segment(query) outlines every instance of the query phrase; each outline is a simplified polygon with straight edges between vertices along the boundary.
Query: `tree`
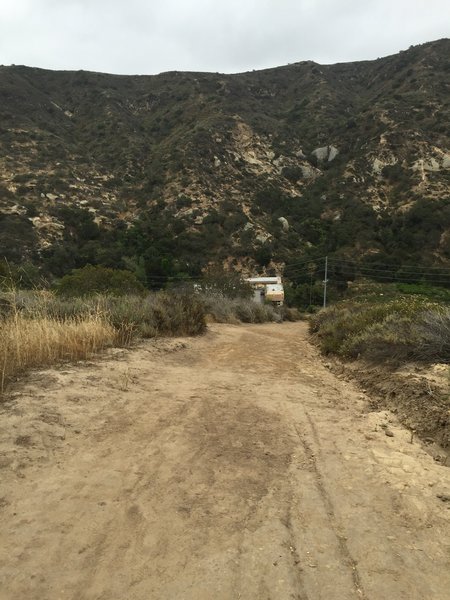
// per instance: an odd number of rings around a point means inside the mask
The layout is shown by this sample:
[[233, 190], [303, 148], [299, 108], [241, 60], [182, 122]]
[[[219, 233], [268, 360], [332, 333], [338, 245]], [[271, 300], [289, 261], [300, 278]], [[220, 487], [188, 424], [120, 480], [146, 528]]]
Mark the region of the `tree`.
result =
[[63, 277], [57, 286], [56, 291], [59, 294], [65, 296], [80, 296], [93, 295], [99, 293], [107, 293], [117, 295], [133, 294], [144, 292], [144, 287], [138, 280], [135, 274], [129, 271], [88, 265], [82, 268], [73, 270], [70, 274]]

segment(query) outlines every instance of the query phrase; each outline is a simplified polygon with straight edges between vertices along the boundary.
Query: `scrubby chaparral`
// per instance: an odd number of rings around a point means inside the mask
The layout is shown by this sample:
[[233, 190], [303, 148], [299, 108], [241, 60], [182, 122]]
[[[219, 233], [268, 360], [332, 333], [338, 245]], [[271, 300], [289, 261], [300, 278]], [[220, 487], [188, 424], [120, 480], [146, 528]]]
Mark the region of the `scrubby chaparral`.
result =
[[[448, 84], [450, 41], [444, 38], [373, 61], [323, 66], [308, 60], [283, 67], [233, 75], [172, 72], [154, 76], [122, 76], [83, 72], [56, 72], [20, 66], [0, 67], [0, 253], [14, 266], [20, 265], [33, 283], [41, 273], [53, 280], [87, 264], [133, 270], [147, 287], [155, 289], [169, 281], [201, 276], [211, 263], [247, 274], [282, 269], [295, 287], [293, 296], [301, 306], [308, 295], [304, 284], [321, 281], [323, 263], [318, 257], [331, 256], [332, 281], [342, 284], [355, 277], [362, 266], [374, 279], [448, 281], [436, 268], [450, 268], [450, 220], [448, 180], [450, 169]], [[413, 266], [420, 266], [420, 273], [411, 272]]]

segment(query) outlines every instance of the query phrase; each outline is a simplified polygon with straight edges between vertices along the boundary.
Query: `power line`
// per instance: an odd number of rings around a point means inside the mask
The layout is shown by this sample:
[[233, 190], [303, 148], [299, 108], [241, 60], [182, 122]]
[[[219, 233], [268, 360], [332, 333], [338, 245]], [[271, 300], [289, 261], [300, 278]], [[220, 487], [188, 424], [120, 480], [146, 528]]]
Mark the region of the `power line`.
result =
[[[378, 281], [379, 279], [391, 282], [408, 283], [419, 283], [442, 284], [450, 284], [450, 279], [443, 280], [433, 279], [428, 279], [425, 281], [418, 278], [410, 277], [401, 277], [378, 275], [376, 278]], [[368, 278], [374, 279], [375, 277], [368, 274], [367, 275]]]
[[[434, 275], [440, 277], [450, 276], [450, 272], [441, 272], [421, 271], [408, 271], [410, 272], [404, 271], [400, 268], [396, 270], [392, 270], [388, 269], [385, 270], [381, 269], [374, 269], [368, 268], [361, 266], [362, 267], [354, 266], [354, 272], [359, 273], [373, 274], [375, 278], [379, 274], [392, 274], [392, 276], [400, 275], [401, 276], [421, 276]], [[334, 267], [339, 266], [335, 264], [331, 263]], [[348, 266], [343, 268], [351, 269]]]
[[290, 262], [286, 264], [285, 265], [284, 270], [288, 269], [292, 266], [299, 266], [303, 265], [312, 264], [320, 261], [324, 261], [326, 257], [324, 256], [322, 257], [305, 259], [305, 260], [297, 262]]
[[310, 270], [306, 268], [293, 270], [294, 271], [289, 271], [284, 273], [284, 276], [289, 279], [291, 276], [304, 275], [308, 275], [312, 272], [315, 273], [319, 273], [324, 271], [324, 266], [323, 265], [318, 268], [317, 268], [313, 271]]
[[[376, 270], [376, 266], [382, 267], [379, 271], [394, 270], [392, 264], [374, 263], [370, 263], [370, 265], [366, 267], [357, 261], [353, 261], [348, 259], [343, 259], [331, 257], [329, 260], [336, 263], [343, 263], [357, 266], [359, 268], [363, 268], [367, 269]], [[450, 268], [428, 266], [430, 267], [424, 267], [412, 265], [400, 265], [397, 270], [408, 269], [414, 270], [414, 272], [429, 272], [433, 270], [438, 271], [442, 271], [444, 275], [444, 273], [450, 273]]]
[[[450, 272], [438, 272], [434, 273], [429, 271], [419, 271], [401, 272], [401, 268], [396, 270], [388, 269], [374, 269], [362, 266], [355, 262], [347, 261], [354, 267], [355, 277], [365, 277], [377, 280], [383, 280], [387, 282], [410, 283], [450, 284]], [[285, 275], [288, 279], [292, 277], [303, 275], [307, 275], [312, 272], [306, 267], [286, 271]], [[328, 258], [328, 264], [324, 267], [323, 265], [316, 269], [316, 274], [318, 274], [331, 266], [339, 266], [340, 259]], [[325, 256], [323, 260], [327, 260]], [[448, 278], [444, 279], [448, 275]]]
[[[447, 279], [439, 279], [419, 277], [405, 275], [401, 275], [377, 274], [360, 272], [355, 275], [358, 277], [367, 278], [375, 280], [383, 280], [388, 282], [411, 283], [450, 284], [450, 277]], [[309, 275], [308, 271], [304, 270], [289, 274], [293, 276], [304, 275]], [[323, 265], [318, 271], [319, 273], [325, 271]]]
[[[328, 262], [333, 266], [340, 266], [349, 268], [354, 267], [356, 271], [363, 271], [377, 273], [392, 273], [396, 274], [402, 271], [409, 271], [404, 275], [411, 273], [411, 275], [423, 275], [431, 274], [441, 276], [450, 275], [450, 268], [429, 266], [431, 267], [426, 267], [411, 265], [402, 265], [395, 269], [392, 264], [380, 263], [371, 263], [367, 266], [358, 261], [333, 257], [329, 257]], [[295, 274], [303, 271], [303, 268], [297, 269], [298, 268], [291, 269], [291, 267], [300, 267], [317, 263], [324, 261], [326, 257], [322, 257], [306, 259], [302, 261], [287, 263], [284, 268], [285, 274]]]

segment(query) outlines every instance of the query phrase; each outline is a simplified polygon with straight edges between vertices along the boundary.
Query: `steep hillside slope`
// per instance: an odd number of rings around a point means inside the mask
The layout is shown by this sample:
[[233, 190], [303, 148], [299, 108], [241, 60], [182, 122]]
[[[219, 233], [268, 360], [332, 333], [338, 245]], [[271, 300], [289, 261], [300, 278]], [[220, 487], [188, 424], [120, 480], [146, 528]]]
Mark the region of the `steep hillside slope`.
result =
[[86, 262], [130, 267], [149, 280], [185, 274], [198, 275], [210, 261], [248, 270], [257, 266], [270, 268], [328, 253], [368, 261], [444, 265], [450, 260], [449, 153], [449, 108], [450, 40], [440, 40], [374, 61], [323, 66], [307, 61], [274, 69], [232, 75], [172, 72], [154, 76], [119, 76], [85, 72], [55, 72], [19, 66], [0, 67], [0, 253], [13, 263], [30, 260], [57, 276]]

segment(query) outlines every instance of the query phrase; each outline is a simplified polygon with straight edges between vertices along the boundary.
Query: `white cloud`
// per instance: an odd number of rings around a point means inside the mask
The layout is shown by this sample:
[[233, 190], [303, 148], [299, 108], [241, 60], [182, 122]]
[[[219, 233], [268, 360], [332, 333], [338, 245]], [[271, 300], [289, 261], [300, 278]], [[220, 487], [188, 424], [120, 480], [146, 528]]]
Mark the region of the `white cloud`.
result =
[[0, 63], [7, 64], [13, 63], [59, 69], [83, 69], [122, 73], [154, 73], [166, 70], [205, 70], [231, 72], [274, 66], [309, 59], [327, 63], [343, 61], [369, 59], [396, 52], [411, 45], [447, 36], [450, 19], [450, 1], [442, 0], [227, 0], [102, 0], [3, 0], [0, 4]]

